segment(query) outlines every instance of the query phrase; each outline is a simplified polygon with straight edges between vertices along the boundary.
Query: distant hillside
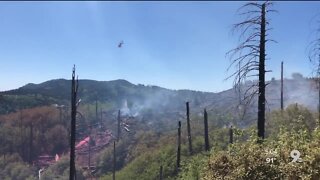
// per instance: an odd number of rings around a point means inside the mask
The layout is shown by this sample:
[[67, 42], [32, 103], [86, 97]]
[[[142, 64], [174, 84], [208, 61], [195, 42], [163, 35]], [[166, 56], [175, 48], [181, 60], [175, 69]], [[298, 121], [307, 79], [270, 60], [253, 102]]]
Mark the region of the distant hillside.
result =
[[[128, 108], [136, 112], [149, 109], [159, 113], [179, 112], [179, 114], [184, 114], [185, 106], [185, 101], [190, 101], [191, 110], [198, 113], [202, 112], [203, 108], [207, 108], [209, 112], [219, 115], [225, 115], [230, 114], [234, 116], [237, 121], [242, 120], [238, 123], [245, 125], [251, 122], [256, 118], [257, 108], [257, 96], [254, 97], [251, 104], [246, 106], [242, 105], [239, 107], [239, 93], [234, 89], [229, 89], [218, 93], [214, 93], [186, 90], [171, 90], [155, 86], [136, 85], [124, 80], [105, 81], [85, 80], [79, 80], [79, 97], [83, 103], [92, 103], [97, 101], [110, 104], [113, 109], [123, 108], [124, 104]], [[12, 112], [22, 108], [31, 107], [54, 104], [55, 103], [68, 105], [70, 100], [70, 93], [71, 81], [63, 79], [56, 79], [37, 84], [29, 84], [14, 90], [1, 92], [0, 101], [0, 114]], [[286, 107], [290, 104], [297, 103], [304, 105], [310, 109], [316, 110], [318, 102], [318, 95], [314, 80], [301, 77], [295, 77], [292, 79], [284, 79], [284, 103]], [[266, 90], [267, 106], [267, 111], [280, 108], [280, 80], [270, 80]], [[255, 82], [248, 81], [241, 86], [241, 97], [243, 97], [246, 89]], [[246, 115], [240, 118], [240, 115], [246, 107]]]
[[[135, 85], [125, 80], [104, 81], [84, 80], [79, 80], [79, 92], [78, 96], [82, 101], [84, 103], [91, 103], [97, 100], [100, 102], [107, 102], [113, 105], [114, 108], [121, 108], [125, 100], [130, 107], [135, 106], [138, 108], [149, 108], [153, 109], [157, 108], [162, 109], [176, 109], [184, 106], [184, 101], [189, 101], [193, 102], [198, 106], [215, 96], [215, 94], [188, 90], [171, 90], [155, 86]], [[49, 105], [53, 103], [69, 104], [71, 89], [70, 91], [71, 84], [71, 80], [60, 79], [56, 79], [37, 84], [32, 84], [30, 83], [17, 89], [3, 92], [1, 92], [1, 97], [6, 104], [7, 105], [2, 104], [3, 109], [1, 113], [9, 112], [19, 108], [19, 107], [23, 108], [30, 103], [30, 106], [44, 105], [45, 104]]]

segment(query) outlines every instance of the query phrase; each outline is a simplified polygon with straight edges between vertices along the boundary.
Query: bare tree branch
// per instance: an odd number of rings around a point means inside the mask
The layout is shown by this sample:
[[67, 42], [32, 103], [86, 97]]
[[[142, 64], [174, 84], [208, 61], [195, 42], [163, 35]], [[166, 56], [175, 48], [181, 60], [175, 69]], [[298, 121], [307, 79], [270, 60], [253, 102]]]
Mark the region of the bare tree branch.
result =
[[[236, 69], [226, 79], [234, 78], [233, 83], [236, 91], [238, 89], [240, 95], [241, 83], [243, 82], [248, 78], [259, 76], [259, 80], [263, 79], [253, 84], [248, 87], [246, 83], [243, 87], [247, 88], [243, 94], [243, 100], [240, 96], [239, 106], [243, 105], [244, 108], [248, 107], [253, 99], [259, 96], [259, 109], [261, 106], [261, 111], [265, 111], [265, 86], [264, 74], [271, 71], [265, 70], [264, 63], [266, 59], [265, 46], [266, 42], [277, 42], [269, 38], [267, 40], [268, 32], [273, 29], [268, 27], [269, 21], [266, 17], [266, 13], [273, 12], [278, 12], [269, 8], [274, 4], [268, 1], [263, 3], [257, 2], [249, 2], [240, 7], [237, 12], [239, 16], [246, 16], [242, 22], [234, 24], [232, 28], [232, 33], [239, 32], [239, 43], [237, 47], [231, 50], [226, 53], [230, 60], [230, 64], [227, 69], [229, 72], [232, 66]], [[258, 114], [258, 129], [264, 129], [264, 114]], [[264, 138], [264, 130], [258, 132], [258, 136]], [[245, 114], [247, 110], [245, 108], [240, 118], [244, 118]]]

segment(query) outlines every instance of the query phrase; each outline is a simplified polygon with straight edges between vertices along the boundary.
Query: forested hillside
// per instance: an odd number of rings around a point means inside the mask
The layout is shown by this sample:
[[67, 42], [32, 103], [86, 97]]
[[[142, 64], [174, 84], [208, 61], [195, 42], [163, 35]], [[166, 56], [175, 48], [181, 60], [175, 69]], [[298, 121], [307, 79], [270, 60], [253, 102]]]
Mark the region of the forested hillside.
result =
[[[257, 96], [255, 95], [249, 104], [242, 103], [239, 107], [239, 98], [249, 93], [245, 91], [256, 82], [251, 81], [247, 81], [242, 84], [240, 91], [234, 88], [217, 93], [204, 92], [187, 90], [172, 90], [150, 85], [135, 85], [125, 80], [105, 81], [79, 80], [79, 97], [83, 104], [94, 104], [96, 100], [108, 108], [103, 110], [116, 111], [124, 107], [125, 102], [133, 114], [148, 112], [160, 115], [165, 112], [166, 116], [176, 116], [183, 113], [184, 107], [184, 103], [187, 101], [191, 102], [193, 107], [191, 110], [197, 113], [201, 113], [204, 107], [218, 114], [231, 114], [238, 117], [240, 113], [244, 114], [238, 125], [245, 126], [253, 121], [257, 112]], [[11, 112], [17, 112], [21, 109], [45, 106], [50, 106], [54, 104], [70, 106], [70, 80], [59, 79], [53, 80], [38, 84], [29, 84], [17, 89], [8, 91], [1, 92], [0, 111], [1, 114], [7, 114]], [[295, 103], [301, 104], [313, 110], [317, 109], [317, 100], [313, 97], [317, 96], [317, 89], [316, 80], [309, 78], [304, 78], [299, 73], [294, 73], [291, 78], [284, 79], [284, 102], [285, 106]], [[268, 112], [280, 108], [280, 80], [271, 79], [268, 83], [266, 90], [266, 97], [268, 100], [266, 104]]]
[[[129, 133], [123, 126], [121, 139], [116, 144], [116, 162], [117, 178], [124, 179], [129, 176], [135, 179], [147, 179], [159, 177], [159, 167], [163, 165], [163, 175], [166, 179], [206, 177], [210, 179], [210, 175], [204, 172], [211, 167], [207, 163], [216, 163], [222, 159], [215, 157], [228, 158], [234, 158], [229, 152], [233, 148], [241, 148], [243, 153], [245, 148], [251, 148], [254, 144], [254, 135], [250, 140], [250, 136], [255, 125], [254, 115], [252, 113], [251, 120], [243, 119], [244, 124], [239, 123], [239, 115], [237, 111], [222, 114], [232, 109], [237, 100], [237, 91], [231, 89], [217, 94], [187, 91], [174, 91], [161, 88], [140, 85], [136, 86], [127, 82], [127, 86], [121, 87], [132, 91], [131, 97], [126, 90], [123, 95], [114, 97], [114, 101], [103, 100], [103, 95], [91, 99], [83, 94], [83, 101], [79, 107], [81, 114], [78, 118], [78, 143], [89, 134], [89, 124], [95, 124], [90, 134], [102, 132], [107, 129], [112, 133], [111, 137], [117, 138], [117, 110], [120, 109], [123, 121], [128, 125]], [[12, 177], [25, 177], [35, 175], [35, 169], [30, 167], [25, 164], [39, 163], [41, 156], [47, 155], [51, 156], [60, 155], [60, 160], [56, 163], [52, 163], [44, 174], [44, 178], [60, 177], [67, 176], [69, 143], [67, 137], [70, 132], [70, 110], [68, 106], [60, 107], [52, 103], [67, 102], [67, 96], [60, 99], [58, 95], [48, 96], [54, 94], [59, 94], [57, 83], [61, 81], [67, 84], [71, 81], [63, 80], [54, 80], [38, 85], [28, 85], [13, 91], [2, 92], [2, 96], [15, 97], [19, 98], [29, 96], [32, 102], [39, 97], [47, 97], [58, 101], [46, 101], [47, 106], [35, 103], [35, 107], [23, 109], [0, 116], [2, 140], [1, 152], [4, 156], [3, 161], [15, 163], [2, 173], [4, 178], [11, 169], [19, 164], [20, 169]], [[307, 96], [292, 96], [284, 102], [292, 102], [284, 114], [278, 111], [269, 110], [267, 123], [267, 134], [268, 140], [261, 148], [267, 147], [277, 149], [282, 143], [280, 138], [287, 135], [288, 130], [297, 127], [297, 132], [302, 133], [298, 127], [305, 127], [305, 137], [312, 138], [304, 143], [313, 142], [317, 132], [317, 125], [315, 115], [310, 104], [300, 105], [295, 105], [295, 102], [310, 102], [311, 98]], [[110, 179], [112, 175], [113, 150], [111, 141], [101, 150], [92, 152], [92, 163], [96, 168], [90, 175]], [[200, 103], [207, 107], [208, 116], [210, 148], [213, 159], [209, 158], [211, 154], [204, 149], [203, 110], [196, 100], [190, 101], [191, 113], [191, 129], [194, 154], [190, 156], [188, 152], [186, 113], [184, 100], [196, 99], [202, 97]], [[298, 78], [285, 80], [286, 93], [292, 94], [303, 91], [314, 83], [311, 79]], [[177, 125], [178, 121], [182, 121], [181, 172], [177, 175], [176, 168]], [[272, 80], [268, 87], [269, 96], [277, 97], [277, 90], [280, 81]], [[88, 171], [81, 168], [86, 162], [88, 157], [84, 156], [78, 163], [79, 177], [89, 177]], [[159, 94], [162, 93], [160, 99], [167, 98], [164, 104], [154, 101], [145, 104], [148, 98], [153, 97], [152, 93]], [[229, 145], [229, 126], [234, 125], [234, 144]], [[255, 166], [255, 160], [248, 159], [248, 167]], [[272, 108], [277, 109], [278, 98], [274, 98]], [[247, 177], [235, 172], [231, 179], [235, 177]], [[305, 151], [309, 151], [308, 147], [317, 145], [305, 144]], [[96, 90], [91, 83], [87, 91]], [[181, 104], [168, 108], [164, 106], [171, 104], [177, 104]], [[279, 178], [286, 172], [277, 171]], [[254, 112], [255, 105], [251, 103], [250, 109]], [[262, 150], [256, 158], [263, 158]], [[239, 159], [234, 159], [232, 163], [241, 163]], [[284, 168], [290, 168], [283, 164]], [[22, 174], [26, 171], [31, 173]], [[171, 95], [182, 93], [176, 96]], [[184, 98], [187, 94], [189, 98]], [[219, 153], [227, 153], [223, 155]]]
[[[320, 27], [319, 14], [320, 2], [273, 2], [269, 1], [245, 2], [110, 2], [85, 2], [0, 2], [0, 54], [2, 69], [0, 79], [0, 106], [0, 180], [186, 180], [320, 180]], [[314, 26], [314, 33], [307, 33], [307, 24]], [[131, 82], [142, 82], [146, 84], [135, 84]]]

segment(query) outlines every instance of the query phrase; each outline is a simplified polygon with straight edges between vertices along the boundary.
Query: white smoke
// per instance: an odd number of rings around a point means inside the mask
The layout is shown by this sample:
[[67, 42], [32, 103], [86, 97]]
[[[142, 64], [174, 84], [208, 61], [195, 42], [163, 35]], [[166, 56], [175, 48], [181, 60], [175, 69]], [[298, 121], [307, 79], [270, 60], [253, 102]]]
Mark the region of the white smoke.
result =
[[[301, 74], [301, 78], [299, 75], [299, 77], [293, 76], [292, 79], [284, 79], [284, 83], [283, 84], [284, 88], [283, 92], [284, 100], [284, 104], [285, 108], [292, 104], [293, 104], [297, 103], [306, 107], [311, 110], [316, 110], [318, 105], [318, 90], [315, 81], [314, 81], [310, 79], [303, 78]], [[271, 84], [267, 86], [266, 94], [266, 98], [269, 102], [267, 103], [269, 104], [271, 109], [279, 109], [280, 107], [280, 80], [278, 81], [271, 82]], [[298, 73], [293, 73], [296, 74]]]
[[127, 116], [131, 116], [132, 115], [130, 109], [128, 107], [128, 103], [126, 99], [125, 99], [123, 103], [121, 110], [120, 108], [121, 115]]

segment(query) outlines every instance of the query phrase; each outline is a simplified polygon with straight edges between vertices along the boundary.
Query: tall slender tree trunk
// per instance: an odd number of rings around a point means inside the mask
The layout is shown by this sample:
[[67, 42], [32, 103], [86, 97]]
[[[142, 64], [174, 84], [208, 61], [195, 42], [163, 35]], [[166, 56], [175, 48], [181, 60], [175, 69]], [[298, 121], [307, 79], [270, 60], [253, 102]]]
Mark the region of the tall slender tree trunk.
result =
[[191, 156], [193, 151], [192, 148], [192, 143], [191, 134], [190, 119], [189, 103], [190, 102], [186, 102], [186, 107], [187, 123], [187, 127], [188, 139], [189, 149], [189, 153]]
[[91, 180], [91, 136], [92, 126], [90, 122], [89, 132], [89, 136], [88, 147], [88, 167], [90, 178]]
[[23, 141], [22, 126], [22, 111], [20, 107], [19, 114], [20, 112], [19, 121], [19, 127], [20, 133], [19, 131], [20, 135], [20, 138], [19, 136], [20, 142], [19, 141], [20, 148], [20, 152], [22, 159], [24, 155], [24, 153], [23, 153], [25, 148], [23, 146]]
[[229, 143], [232, 144], [233, 144], [233, 127], [231, 126], [229, 130]]
[[63, 123], [62, 118], [62, 107], [59, 107], [59, 117], [60, 123]]
[[[22, 130], [23, 134], [23, 138], [22, 145], [23, 147], [27, 147], [28, 146], [27, 137], [28, 137], [27, 134], [28, 133], [26, 128], [23, 128], [23, 132]], [[28, 148], [23, 148], [23, 159], [27, 161], [29, 160], [28, 157], [29, 159], [28, 154]]]
[[178, 142], [177, 142], [178, 144], [177, 153], [176, 172], [178, 173], [180, 169], [180, 162], [181, 146], [181, 123], [179, 120], [178, 125]]
[[95, 113], [96, 111], [96, 123], [98, 123], [98, 103], [96, 98]]
[[283, 96], [283, 60], [281, 63], [281, 109], [283, 112], [284, 108], [284, 104], [283, 99], [284, 101]]
[[71, 131], [70, 150], [70, 171], [69, 180], [75, 180], [76, 169], [75, 168], [75, 142], [76, 124], [76, 108], [77, 90], [77, 85], [75, 79], [75, 66], [73, 69], [72, 78], [71, 97]]
[[114, 140], [113, 147], [113, 180], [115, 180], [115, 176], [116, 166], [116, 151], [115, 147], [116, 149], [115, 145], [115, 141]]
[[318, 122], [320, 126], [320, 78], [318, 75], [318, 87], [319, 85], [318, 94], [319, 92], [318, 97], [318, 102], [319, 100], [318, 105]]
[[161, 164], [160, 169], [159, 175], [160, 173], [159, 178], [161, 180], [163, 180], [163, 166]]
[[238, 72], [239, 70], [238, 75], [238, 89], [239, 87], [238, 91], [239, 105], [240, 107], [242, 105], [241, 98], [241, 62], [239, 61], [238, 65], [239, 65], [238, 69], [239, 68]]
[[103, 114], [102, 107], [100, 107], [100, 119], [101, 129], [105, 129], [103, 127], [103, 117], [102, 119]]
[[118, 110], [117, 123], [118, 121], [117, 132], [117, 141], [119, 141], [121, 137], [121, 123], [120, 125], [121, 121], [121, 115], [120, 110]]
[[31, 123], [30, 128], [29, 144], [29, 163], [31, 164], [32, 163], [33, 155], [33, 123]]
[[259, 86], [258, 105], [258, 132], [259, 142], [264, 139], [265, 135], [265, 30], [266, 32], [265, 27], [266, 26], [265, 21], [265, 4], [262, 4], [261, 21], [260, 47], [259, 64]]
[[209, 142], [208, 127], [208, 117], [206, 109], [204, 109], [204, 134], [205, 146], [205, 150], [208, 151], [209, 151]]

